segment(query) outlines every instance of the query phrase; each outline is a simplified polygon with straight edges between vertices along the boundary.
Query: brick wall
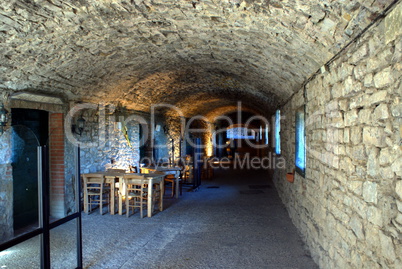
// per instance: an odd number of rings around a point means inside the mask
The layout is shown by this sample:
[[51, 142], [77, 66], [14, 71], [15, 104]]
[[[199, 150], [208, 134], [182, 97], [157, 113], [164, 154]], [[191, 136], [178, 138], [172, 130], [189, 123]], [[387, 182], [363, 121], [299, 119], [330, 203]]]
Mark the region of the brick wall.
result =
[[65, 171], [64, 158], [64, 130], [63, 123], [64, 119], [62, 113], [51, 113], [49, 116], [49, 128], [50, 136], [49, 141], [50, 149], [49, 147], [50, 165], [50, 213], [52, 217], [63, 217], [65, 214], [65, 202], [64, 204], [65, 196], [65, 176], [64, 169]]

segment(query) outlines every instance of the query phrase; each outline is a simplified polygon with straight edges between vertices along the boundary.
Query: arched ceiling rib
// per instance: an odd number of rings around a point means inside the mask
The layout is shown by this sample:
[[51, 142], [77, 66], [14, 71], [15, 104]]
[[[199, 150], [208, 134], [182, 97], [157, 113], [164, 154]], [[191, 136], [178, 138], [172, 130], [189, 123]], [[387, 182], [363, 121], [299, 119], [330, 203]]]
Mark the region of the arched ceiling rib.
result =
[[115, 102], [121, 101], [129, 108], [147, 111], [152, 103], [167, 102], [184, 109], [188, 114], [203, 113], [241, 101], [250, 107], [256, 107], [263, 112], [271, 111], [298, 90], [304, 81], [371, 22], [393, 1], [389, 0], [356, 1], [306, 0], [199, 0], [195, 1], [181, 0], [85, 0], [75, 1], [53, 0], [1, 0], [0, 11], [0, 41], [1, 59], [0, 88], [15, 91], [28, 90], [63, 95], [71, 100]]

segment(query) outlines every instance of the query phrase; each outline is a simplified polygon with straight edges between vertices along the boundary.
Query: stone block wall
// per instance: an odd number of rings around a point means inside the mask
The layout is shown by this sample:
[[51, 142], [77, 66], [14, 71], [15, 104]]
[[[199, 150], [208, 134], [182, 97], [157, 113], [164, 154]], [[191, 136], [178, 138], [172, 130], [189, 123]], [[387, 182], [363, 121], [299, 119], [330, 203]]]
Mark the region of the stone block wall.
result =
[[117, 123], [115, 115], [106, 116], [105, 118], [99, 117], [99, 114], [97, 110], [85, 110], [83, 113], [83, 117], [86, 121], [84, 130], [81, 136], [77, 137], [80, 142], [91, 143], [91, 142], [95, 143], [91, 146], [81, 148], [81, 173], [89, 173], [99, 171], [104, 171], [109, 168], [124, 169], [128, 170], [129, 166], [138, 164], [139, 160], [139, 125], [131, 120], [127, 125], [127, 133], [131, 147], [130, 146], [124, 135], [124, 126]]
[[[399, 4], [386, 18], [372, 27], [328, 65], [329, 70], [312, 78], [281, 110], [283, 116], [281, 137], [282, 141], [282, 154], [287, 160], [287, 170], [275, 170], [274, 181], [279, 193], [302, 237], [307, 244], [315, 261], [323, 268], [402, 268], [402, 160], [402, 106], [401, 102], [402, 94], [402, 51], [401, 24], [402, 4]], [[295, 137], [295, 112], [302, 105], [306, 105], [306, 142], [307, 152], [306, 175], [302, 177], [296, 173], [294, 184], [285, 181], [285, 173], [294, 169]]]
[[[82, 115], [85, 120], [85, 127], [81, 136], [75, 135], [76, 139], [85, 144], [81, 149], [81, 173], [89, 173], [99, 171], [104, 171], [110, 168], [123, 169], [129, 170], [129, 165], [139, 166], [140, 161], [140, 127], [139, 118], [143, 122], [143, 129], [148, 128], [148, 139], [145, 141], [146, 149], [153, 151], [154, 157], [159, 159], [168, 160], [171, 149], [171, 141], [166, 133], [165, 135], [162, 127], [167, 123], [163, 119], [159, 117], [155, 119], [155, 124], [162, 126], [160, 132], [155, 132], [154, 141], [155, 149], [151, 149], [151, 140], [150, 115], [140, 114], [137, 115], [134, 111], [127, 111], [127, 115], [123, 117], [115, 114], [106, 115], [105, 117], [99, 116], [101, 113], [97, 110], [85, 109]], [[129, 144], [124, 133], [124, 125], [121, 121], [126, 121], [127, 135], [129, 139]], [[70, 153], [66, 158], [73, 162], [73, 150], [69, 149]], [[146, 157], [149, 161], [152, 156], [152, 152], [146, 152]], [[69, 140], [69, 147], [73, 146]]]
[[0, 213], [0, 242], [10, 239], [13, 235], [13, 191], [12, 162], [12, 156], [11, 147], [8, 146], [11, 144], [11, 132], [10, 128], [6, 132], [0, 135]]

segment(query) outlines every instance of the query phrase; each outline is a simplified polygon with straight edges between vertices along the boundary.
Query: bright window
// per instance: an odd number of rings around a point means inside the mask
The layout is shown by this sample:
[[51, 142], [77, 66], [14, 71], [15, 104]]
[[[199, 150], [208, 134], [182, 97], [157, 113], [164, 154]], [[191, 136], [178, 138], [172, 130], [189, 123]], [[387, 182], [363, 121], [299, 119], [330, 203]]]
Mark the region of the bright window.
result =
[[303, 107], [296, 112], [296, 132], [295, 142], [296, 140], [295, 160], [296, 170], [300, 175], [305, 176], [306, 160], [305, 134], [305, 114], [304, 107]]
[[234, 127], [227, 130], [227, 134], [226, 135], [228, 139], [254, 139], [255, 137], [256, 132], [253, 130], [243, 127]]
[[275, 152], [278, 156], [279, 155], [281, 154], [281, 150], [280, 131], [280, 110], [277, 110], [275, 116]]

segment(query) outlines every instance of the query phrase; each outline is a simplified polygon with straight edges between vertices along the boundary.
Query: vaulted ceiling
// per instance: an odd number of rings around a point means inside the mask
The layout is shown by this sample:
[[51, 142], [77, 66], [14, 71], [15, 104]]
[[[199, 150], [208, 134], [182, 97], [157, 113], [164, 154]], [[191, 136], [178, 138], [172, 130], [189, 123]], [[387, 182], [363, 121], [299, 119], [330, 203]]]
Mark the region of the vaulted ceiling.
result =
[[240, 100], [245, 109], [253, 109], [263, 114], [272, 112], [278, 105], [286, 101], [313, 74], [384, 11], [394, 0], [280, 0], [140, 0], [78, 0], [74, 1], [52, 0], [0, 0], [0, 89], [13, 92], [24, 91], [40, 92], [62, 96], [67, 100], [114, 103], [121, 102], [130, 109], [148, 111], [151, 104], [166, 103], [179, 107], [187, 115], [214, 113], [210, 111], [232, 111]]

